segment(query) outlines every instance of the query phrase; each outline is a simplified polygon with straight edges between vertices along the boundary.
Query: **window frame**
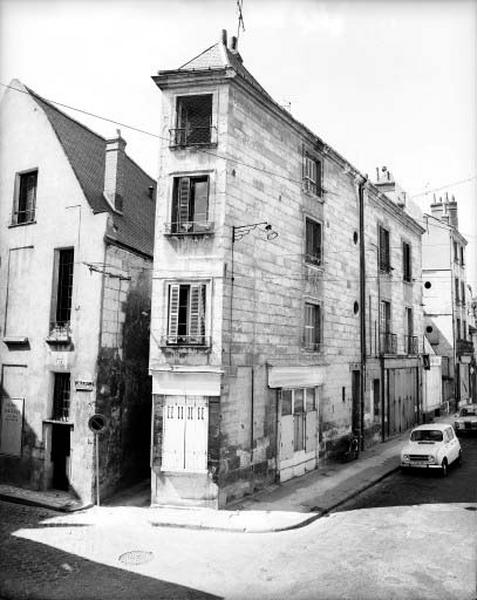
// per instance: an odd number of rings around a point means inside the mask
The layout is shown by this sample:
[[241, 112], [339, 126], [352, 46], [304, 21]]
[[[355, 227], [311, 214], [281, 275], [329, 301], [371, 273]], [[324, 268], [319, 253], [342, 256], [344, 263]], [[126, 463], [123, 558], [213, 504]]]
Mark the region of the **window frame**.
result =
[[[170, 148], [182, 148], [198, 146], [213, 146], [217, 145], [217, 129], [216, 125], [217, 105], [217, 93], [209, 90], [198, 91], [198, 90], [193, 93], [182, 93], [174, 95], [173, 102], [172, 119], [170, 131]], [[186, 122], [182, 122], [185, 117], [181, 114], [180, 102], [186, 100], [190, 100], [194, 98], [202, 97], [210, 97], [210, 113], [208, 126], [200, 127], [196, 127], [196, 129], [204, 128], [209, 130], [208, 139], [193, 142], [188, 136], [189, 129]], [[183, 131], [186, 134], [179, 133]]]
[[410, 243], [403, 239], [402, 244], [403, 270], [403, 280], [407, 283], [412, 283], [412, 248]]
[[[213, 224], [209, 219], [211, 212], [211, 198], [212, 178], [210, 172], [196, 172], [194, 173], [173, 174], [172, 179], [170, 193], [170, 208], [169, 212], [170, 216], [169, 224], [166, 228], [166, 232], [175, 235], [203, 235], [213, 232]], [[205, 215], [205, 219], [197, 220], [197, 183], [206, 183], [206, 195], [205, 202], [206, 206]], [[187, 215], [181, 214], [185, 212], [186, 211]], [[185, 216], [189, 218], [182, 218]]]
[[[165, 289], [165, 327], [164, 346], [179, 347], [210, 347], [210, 306], [211, 302], [210, 293], [210, 280], [171, 280], [166, 282]], [[181, 292], [183, 295], [187, 287], [187, 303], [181, 307]], [[181, 309], [185, 315], [185, 321], [181, 322]], [[196, 293], [196, 308], [194, 308], [193, 293]], [[174, 304], [178, 307], [171, 312], [171, 308]]]
[[[15, 173], [14, 195], [13, 206], [11, 218], [11, 226], [19, 226], [31, 224], [36, 222], [36, 208], [38, 189], [39, 170], [38, 167]], [[25, 207], [20, 211], [20, 203], [22, 195], [23, 184], [24, 178], [35, 175], [34, 191], [32, 200], [28, 200], [28, 190], [25, 191]], [[28, 214], [24, 220], [19, 220], [18, 216], [21, 212]]]
[[[322, 267], [323, 259], [323, 225], [321, 221], [305, 214], [305, 234], [304, 238], [305, 245], [304, 260], [307, 265], [315, 267]], [[311, 238], [309, 238], [309, 226], [318, 228], [319, 234], [319, 248], [317, 248], [318, 252], [308, 252], [309, 244], [313, 245], [315, 234], [314, 232]]]
[[302, 178], [303, 188], [305, 192], [313, 195], [319, 198], [321, 198], [323, 194], [323, 189], [322, 185], [323, 177], [323, 160], [315, 154], [303, 149], [302, 166]]
[[[50, 333], [55, 332], [58, 334], [65, 334], [71, 330], [71, 320], [73, 309], [73, 305], [75, 278], [75, 247], [54, 248], [52, 291], [50, 313]], [[71, 276], [71, 286], [67, 285], [65, 287], [69, 289], [66, 297], [69, 298], [69, 306], [64, 305], [61, 290], [65, 288], [60, 288], [60, 279], [61, 275], [60, 271], [62, 267], [61, 262], [61, 257], [64, 252], [72, 252], [72, 259], [69, 264], [71, 267], [70, 278]], [[68, 319], [59, 319], [60, 310], [66, 312]]]
[[[51, 420], [55, 421], [68, 422], [70, 419], [70, 412], [72, 395], [71, 380], [71, 372], [53, 372], [53, 382]], [[68, 385], [62, 385], [62, 382]], [[66, 392], [67, 397], [64, 396]]]
[[[313, 352], [320, 352], [323, 341], [323, 322], [322, 303], [306, 299], [304, 303], [304, 314], [303, 337], [303, 346], [306, 351]], [[314, 313], [313, 318], [313, 324], [308, 324], [308, 308], [312, 308]], [[312, 342], [308, 339], [310, 330], [311, 332]]]
[[391, 264], [391, 247], [390, 243], [391, 235], [390, 230], [381, 223], [378, 223], [378, 248], [379, 268], [381, 272], [386, 273], [390, 273], [392, 269]]

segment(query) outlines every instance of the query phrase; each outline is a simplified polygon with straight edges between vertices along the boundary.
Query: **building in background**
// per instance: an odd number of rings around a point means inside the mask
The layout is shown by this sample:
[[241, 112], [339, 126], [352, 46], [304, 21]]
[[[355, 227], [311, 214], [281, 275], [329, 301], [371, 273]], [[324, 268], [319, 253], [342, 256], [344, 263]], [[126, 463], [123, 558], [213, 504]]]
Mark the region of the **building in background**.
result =
[[99, 412], [106, 418], [106, 429], [99, 435], [100, 485], [102, 494], [109, 494], [123, 482], [148, 472], [150, 397], [148, 369], [150, 291], [156, 183], [125, 154], [125, 141], [119, 135], [107, 141], [53, 106], [16, 80], [2, 98], [1, 112], [0, 213], [0, 351], [1, 373], [0, 480], [35, 489], [67, 489], [87, 503], [94, 493], [94, 435], [88, 428], [89, 417]]
[[426, 216], [426, 232], [423, 236], [423, 249], [422, 268], [425, 334], [435, 354], [442, 356], [442, 398], [445, 410], [452, 410], [462, 403], [467, 403], [471, 397], [471, 377], [472, 361], [474, 350], [469, 331], [469, 296], [466, 282], [465, 251], [467, 242], [458, 229], [458, 210], [454, 195], [450, 199], [447, 194], [444, 198], [435, 198], [430, 207], [432, 213]]
[[243, 65], [235, 37], [228, 47], [225, 31], [222, 40], [176, 70], [161, 71], [153, 78], [162, 93], [160, 165], [155, 240], [150, 365], [153, 386], [152, 503], [219, 507], [276, 479], [283, 481], [315, 468], [323, 458], [336, 455], [348, 435], [356, 434], [365, 446], [404, 430], [419, 420], [422, 381], [419, 356], [422, 350], [421, 226], [406, 213], [405, 203], [389, 178], [374, 185], [339, 154], [274, 101]]

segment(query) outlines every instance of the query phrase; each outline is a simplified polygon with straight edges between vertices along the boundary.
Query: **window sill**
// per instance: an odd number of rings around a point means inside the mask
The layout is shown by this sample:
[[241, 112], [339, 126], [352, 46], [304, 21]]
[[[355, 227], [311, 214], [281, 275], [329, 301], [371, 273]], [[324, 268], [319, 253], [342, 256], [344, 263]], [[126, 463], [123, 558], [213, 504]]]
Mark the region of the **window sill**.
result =
[[208, 142], [201, 142], [193, 143], [189, 142], [185, 144], [170, 144], [168, 148], [172, 151], [191, 149], [200, 148], [216, 148], [219, 144], [216, 142], [210, 141]]
[[23, 227], [24, 226], [33, 225], [37, 223], [37, 221], [35, 220], [31, 220], [33, 221], [29, 221], [20, 223], [10, 223], [8, 226], [9, 230], [11, 228]]
[[8, 346], [20, 346], [29, 345], [29, 340], [28, 336], [9, 336], [7, 335], [3, 337], [3, 342]]
[[70, 426], [68, 427], [74, 428], [74, 423], [69, 420], [48, 419], [43, 419], [43, 423], [55, 425], [61, 425]]

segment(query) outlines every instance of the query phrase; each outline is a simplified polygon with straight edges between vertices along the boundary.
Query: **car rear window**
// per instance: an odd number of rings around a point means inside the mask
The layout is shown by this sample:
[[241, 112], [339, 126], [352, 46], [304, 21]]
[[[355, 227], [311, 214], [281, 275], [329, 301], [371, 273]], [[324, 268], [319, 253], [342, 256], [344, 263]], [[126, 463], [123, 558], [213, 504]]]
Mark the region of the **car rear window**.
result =
[[443, 440], [443, 432], [439, 430], [414, 430], [410, 437], [411, 441], [434, 441], [434, 442]]

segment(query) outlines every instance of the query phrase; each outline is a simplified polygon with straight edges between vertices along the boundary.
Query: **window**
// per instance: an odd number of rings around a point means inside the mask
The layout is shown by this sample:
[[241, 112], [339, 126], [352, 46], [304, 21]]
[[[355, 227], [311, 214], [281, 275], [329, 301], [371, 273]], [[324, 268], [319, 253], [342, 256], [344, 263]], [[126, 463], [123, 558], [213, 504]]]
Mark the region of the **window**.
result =
[[391, 325], [391, 306], [390, 302], [382, 300], [381, 303], [381, 333], [389, 333]]
[[410, 282], [412, 278], [412, 272], [411, 251], [411, 247], [409, 243], [403, 242], [402, 246], [403, 254], [403, 278], [405, 282]]
[[417, 354], [417, 338], [414, 334], [413, 309], [409, 307], [405, 307], [405, 320], [404, 325], [405, 329], [404, 346], [406, 354]]
[[306, 152], [303, 159], [303, 184], [305, 191], [309, 192], [317, 196], [321, 196], [322, 192], [321, 185], [321, 172], [322, 170], [320, 161], [312, 157]]
[[70, 373], [54, 373], [53, 407], [52, 419], [60, 421], [68, 421], [69, 417], [70, 399]]
[[380, 330], [381, 348], [381, 352], [389, 354], [394, 354], [397, 350], [397, 336], [391, 330], [391, 305], [389, 301], [381, 301], [380, 320]]
[[459, 279], [457, 278], [455, 278], [455, 300], [456, 304], [459, 304], [460, 302], [460, 290]]
[[35, 218], [35, 211], [37, 187], [38, 170], [28, 172], [17, 175], [16, 188], [16, 194], [12, 219], [12, 224], [19, 225], [33, 222]]
[[461, 321], [458, 317], [456, 320], [456, 339], [461, 339]]
[[321, 265], [321, 247], [322, 243], [321, 236], [321, 224], [308, 218], [306, 220], [306, 239], [305, 262], [315, 265]]
[[180, 234], [205, 233], [211, 230], [211, 225], [208, 221], [209, 180], [208, 176], [200, 176], [198, 177], [179, 177], [174, 179], [173, 196], [170, 232], [176, 234]]
[[457, 262], [458, 264], [459, 260], [458, 245], [456, 241], [453, 242], [454, 254], [454, 262]]
[[57, 334], [68, 331], [70, 325], [72, 301], [74, 258], [74, 248], [55, 250], [54, 290], [53, 297], [51, 331]]
[[465, 265], [464, 256], [464, 248], [462, 245], [460, 248], [460, 260], [461, 266], [463, 266]]
[[206, 284], [169, 284], [169, 291], [168, 324], [167, 340], [167, 344], [174, 345], [206, 345], [205, 332]]
[[462, 279], [461, 284], [461, 302], [464, 306], [466, 304], [465, 291], [465, 283]]
[[467, 325], [465, 319], [462, 323], [462, 339], [465, 340], [467, 339]]
[[381, 271], [385, 272], [389, 272], [391, 269], [390, 260], [389, 231], [380, 225], [378, 228], [379, 238], [379, 266]]
[[321, 336], [321, 307], [317, 304], [305, 303], [305, 316], [304, 339], [304, 345], [306, 349], [316, 351], [320, 350]]
[[173, 146], [185, 146], [210, 144], [212, 140], [212, 94], [202, 94], [204, 95], [184, 96], [177, 98], [177, 115], [176, 128], [171, 130]]

